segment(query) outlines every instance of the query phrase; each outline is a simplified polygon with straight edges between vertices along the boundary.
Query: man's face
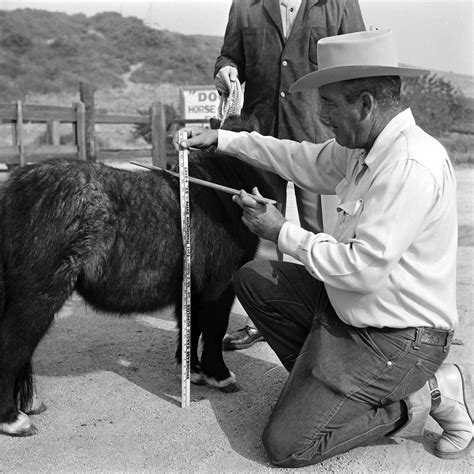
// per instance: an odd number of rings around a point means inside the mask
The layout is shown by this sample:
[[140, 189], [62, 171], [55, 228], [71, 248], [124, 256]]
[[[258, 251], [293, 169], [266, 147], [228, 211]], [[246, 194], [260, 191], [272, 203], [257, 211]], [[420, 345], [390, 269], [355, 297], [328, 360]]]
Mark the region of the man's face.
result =
[[332, 128], [336, 141], [341, 145], [345, 147], [354, 149], [364, 147], [363, 138], [363, 126], [360, 114], [360, 105], [358, 100], [353, 104], [348, 103], [342, 93], [342, 86], [338, 83], [322, 86], [319, 90], [321, 101], [319, 114], [322, 122]]

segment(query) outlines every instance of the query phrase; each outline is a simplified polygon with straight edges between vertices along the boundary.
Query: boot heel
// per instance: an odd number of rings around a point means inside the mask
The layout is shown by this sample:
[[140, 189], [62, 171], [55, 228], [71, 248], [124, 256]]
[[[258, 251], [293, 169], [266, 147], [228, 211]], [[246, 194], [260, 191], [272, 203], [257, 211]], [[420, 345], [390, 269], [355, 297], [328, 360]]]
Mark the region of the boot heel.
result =
[[[435, 455], [440, 458], [449, 460], [458, 459], [464, 456], [467, 452], [471, 450], [474, 444], [473, 441], [474, 428], [473, 424], [473, 372], [474, 364], [454, 364], [460, 376], [462, 387], [462, 403], [464, 406], [471, 422], [471, 438], [469, 442], [464, 448], [452, 451], [448, 449], [440, 449], [440, 446], [448, 447], [449, 446], [455, 447], [453, 440], [449, 438], [454, 434], [456, 430], [450, 430], [448, 427], [449, 421], [446, 419], [437, 420], [443, 428], [444, 430], [442, 435], [438, 441], [434, 451]], [[436, 410], [435, 408], [434, 418], [436, 419]], [[443, 397], [443, 391], [441, 391], [440, 396]], [[456, 400], [450, 399], [453, 403]], [[461, 404], [461, 400], [456, 403]]]

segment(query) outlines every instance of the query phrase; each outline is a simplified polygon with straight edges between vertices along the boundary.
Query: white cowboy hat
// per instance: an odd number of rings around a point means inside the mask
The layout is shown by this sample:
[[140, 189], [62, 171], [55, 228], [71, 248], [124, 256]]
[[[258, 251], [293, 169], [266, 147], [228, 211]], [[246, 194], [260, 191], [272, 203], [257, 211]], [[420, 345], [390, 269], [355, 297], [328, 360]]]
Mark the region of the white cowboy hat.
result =
[[313, 89], [325, 85], [351, 79], [380, 76], [413, 76], [425, 74], [430, 71], [423, 69], [398, 66], [395, 40], [391, 30], [376, 30], [352, 33], [324, 38], [318, 41], [317, 46], [318, 70], [299, 78], [290, 88], [290, 92], [297, 92], [307, 89]]

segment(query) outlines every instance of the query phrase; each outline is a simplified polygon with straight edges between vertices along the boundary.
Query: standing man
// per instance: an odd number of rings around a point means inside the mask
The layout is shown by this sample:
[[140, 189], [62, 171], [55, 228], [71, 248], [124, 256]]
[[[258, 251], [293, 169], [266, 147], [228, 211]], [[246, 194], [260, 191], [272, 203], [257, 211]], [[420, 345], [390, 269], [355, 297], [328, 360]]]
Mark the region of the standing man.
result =
[[[332, 133], [319, 119], [317, 112], [318, 91], [310, 90], [289, 94], [289, 89], [296, 79], [319, 68], [316, 45], [319, 40], [326, 37], [365, 30], [358, 0], [233, 0], [221, 52], [215, 63], [215, 86], [220, 94], [228, 96], [232, 82], [238, 80], [245, 86], [242, 116], [244, 120], [251, 117], [257, 120], [260, 134], [300, 141], [320, 143], [331, 137]], [[295, 192], [300, 222], [304, 228], [316, 232], [323, 231], [321, 201], [320, 197], [296, 186]], [[263, 338], [249, 320], [246, 326], [235, 333], [226, 335], [223, 341], [223, 348], [229, 350], [246, 348]]]
[[263, 443], [272, 462], [280, 467], [298, 467], [314, 464], [356, 447], [387, 436], [419, 437], [429, 413], [444, 430], [435, 447], [435, 454], [444, 459], [457, 459], [471, 450], [473, 437], [472, 366], [444, 364], [458, 320], [456, 300], [457, 211], [455, 174], [444, 146], [417, 126], [411, 111], [400, 104], [401, 77], [419, 75], [427, 71], [398, 66], [395, 41], [390, 31], [371, 31], [323, 39], [318, 44], [319, 70], [300, 78], [289, 90], [320, 89], [322, 119], [334, 130], [335, 138], [322, 144], [301, 143], [253, 134], [210, 130], [189, 130], [185, 147], [206, 147], [217, 143], [218, 150], [256, 166], [274, 172], [308, 190], [323, 194], [336, 193], [342, 199], [334, 235], [311, 232], [286, 220], [276, 207], [258, 204], [245, 190], [233, 200], [243, 208], [243, 222], [258, 236], [278, 243], [279, 250], [297, 259], [300, 263], [254, 260], [243, 266], [234, 277], [235, 294], [290, 374], [263, 433]]

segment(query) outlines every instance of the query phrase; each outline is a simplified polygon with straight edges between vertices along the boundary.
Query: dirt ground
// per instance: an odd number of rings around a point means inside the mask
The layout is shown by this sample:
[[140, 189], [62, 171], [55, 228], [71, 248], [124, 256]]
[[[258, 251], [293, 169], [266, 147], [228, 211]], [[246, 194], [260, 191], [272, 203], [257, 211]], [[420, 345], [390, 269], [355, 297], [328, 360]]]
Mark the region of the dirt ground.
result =
[[[267, 460], [261, 442], [261, 433], [287, 375], [266, 343], [260, 343], [247, 350], [225, 353], [226, 363], [236, 374], [241, 390], [236, 393], [227, 394], [205, 387], [191, 386], [191, 408], [180, 408], [180, 373], [175, 366], [173, 357], [177, 334], [171, 311], [121, 318], [97, 313], [74, 295], [58, 314], [54, 325], [37, 350], [35, 364], [39, 393], [49, 410], [33, 418], [39, 433], [31, 438], [0, 437], [0, 473], [45, 472], [246, 472], [264, 473], [274, 469]], [[299, 469], [298, 472], [431, 472], [474, 472], [473, 456], [455, 461], [444, 461], [431, 454], [440, 429], [434, 422], [429, 422], [424, 437], [415, 441], [385, 441], [356, 449], [326, 461], [315, 467]], [[458, 306], [461, 322], [448, 360], [473, 360], [473, 273], [474, 251], [472, 241], [474, 168], [458, 169], [460, 225], [465, 226], [458, 257]], [[245, 318], [237, 304], [231, 319], [231, 330], [241, 327]], [[7, 174], [0, 173], [0, 182]]]

